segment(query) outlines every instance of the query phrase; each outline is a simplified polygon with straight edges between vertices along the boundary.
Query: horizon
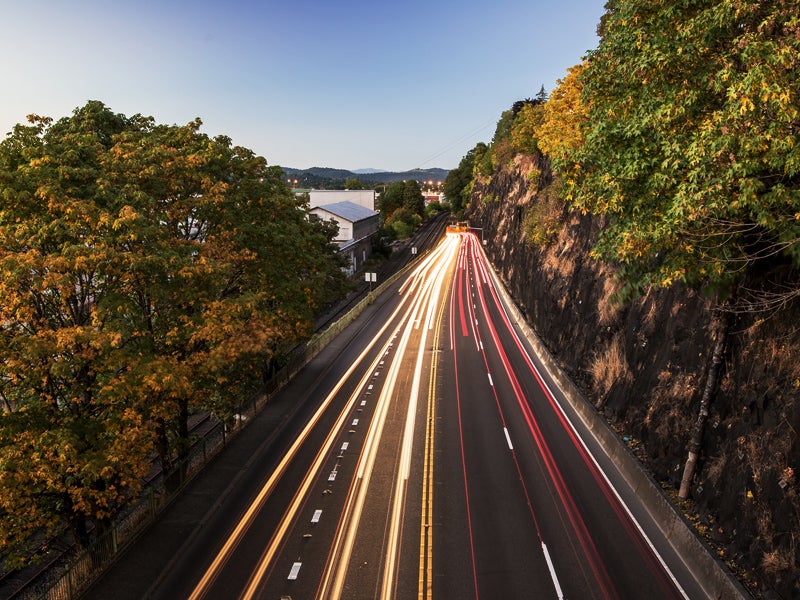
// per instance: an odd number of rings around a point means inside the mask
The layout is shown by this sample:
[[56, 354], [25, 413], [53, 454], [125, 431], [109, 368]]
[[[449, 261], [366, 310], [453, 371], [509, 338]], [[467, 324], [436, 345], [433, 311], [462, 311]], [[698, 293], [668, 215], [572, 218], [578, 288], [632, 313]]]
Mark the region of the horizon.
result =
[[334, 5], [316, 0], [300, 0], [292, 4], [239, 0], [223, 5], [211, 1], [162, 3], [155, 0], [115, 3], [81, 0], [66, 5], [58, 0], [33, 0], [4, 6], [5, 33], [0, 44], [7, 59], [0, 64], [0, 75], [10, 93], [0, 98], [0, 130], [4, 135], [31, 113], [59, 120], [95, 98], [117, 113], [150, 115], [160, 124], [185, 124], [199, 117], [208, 136], [225, 135], [274, 164], [306, 169], [318, 164], [379, 164], [390, 173], [435, 165], [451, 171], [478, 141], [490, 141], [500, 115], [517, 100], [535, 96], [542, 85], [549, 94], [560, 78], [598, 44], [597, 28], [605, 0], [574, 0], [560, 4], [503, 0], [491, 5], [454, 3], [450, 0], [416, 0], [400, 5], [351, 0]]

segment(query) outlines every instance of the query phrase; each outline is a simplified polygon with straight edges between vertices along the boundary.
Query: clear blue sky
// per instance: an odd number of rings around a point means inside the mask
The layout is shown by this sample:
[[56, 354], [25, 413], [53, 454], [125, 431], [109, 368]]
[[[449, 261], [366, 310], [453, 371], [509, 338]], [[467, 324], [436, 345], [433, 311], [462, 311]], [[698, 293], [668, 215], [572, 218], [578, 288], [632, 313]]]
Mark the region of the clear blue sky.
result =
[[292, 167], [378, 168], [397, 171], [421, 167], [453, 168], [477, 141], [489, 141], [500, 114], [517, 100], [535, 96], [543, 84], [548, 92], [585, 53], [597, 46], [596, 27], [603, 12], [604, 0], [393, 0], [192, 0], [0, 0], [0, 83], [0, 135], [4, 135], [31, 113], [60, 118], [92, 99], [102, 101], [115, 112], [153, 116], [157, 122], [182, 124], [200, 116], [209, 135], [225, 134], [276, 164]]

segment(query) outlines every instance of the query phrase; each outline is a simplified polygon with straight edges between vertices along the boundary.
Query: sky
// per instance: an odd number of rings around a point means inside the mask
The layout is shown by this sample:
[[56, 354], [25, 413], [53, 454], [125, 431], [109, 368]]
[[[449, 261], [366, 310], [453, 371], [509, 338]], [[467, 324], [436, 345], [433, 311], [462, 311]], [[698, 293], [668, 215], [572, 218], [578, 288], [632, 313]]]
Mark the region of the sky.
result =
[[152, 116], [158, 123], [185, 124], [199, 116], [206, 134], [230, 136], [234, 144], [250, 148], [272, 164], [295, 168], [328, 167], [352, 170], [370, 168], [394, 171], [436, 167], [452, 169], [478, 141], [490, 142], [499, 116], [517, 100], [534, 97], [543, 85], [548, 93], [598, 42], [596, 31], [606, 0], [279, 0], [0, 0], [0, 135], [6, 135], [30, 113], [60, 119], [90, 100], [99, 100], [116, 113]]

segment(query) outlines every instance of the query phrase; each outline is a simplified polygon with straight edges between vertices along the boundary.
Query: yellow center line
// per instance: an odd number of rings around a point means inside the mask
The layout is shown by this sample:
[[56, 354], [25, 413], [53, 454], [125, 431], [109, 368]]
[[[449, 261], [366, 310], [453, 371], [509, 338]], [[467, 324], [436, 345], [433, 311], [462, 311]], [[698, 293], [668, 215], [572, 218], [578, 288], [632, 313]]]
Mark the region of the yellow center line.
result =
[[436, 386], [440, 335], [446, 302], [441, 302], [433, 337], [431, 367], [429, 381], [426, 430], [423, 473], [421, 521], [420, 526], [420, 551], [418, 600], [432, 600], [432, 556], [433, 538], [432, 523], [433, 501], [433, 484], [435, 417]]

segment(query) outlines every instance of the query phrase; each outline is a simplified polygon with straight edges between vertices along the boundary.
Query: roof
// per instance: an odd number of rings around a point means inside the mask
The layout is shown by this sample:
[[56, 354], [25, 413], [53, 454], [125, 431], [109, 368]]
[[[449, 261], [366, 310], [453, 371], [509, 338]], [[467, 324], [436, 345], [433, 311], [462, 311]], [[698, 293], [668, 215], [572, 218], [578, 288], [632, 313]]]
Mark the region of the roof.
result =
[[378, 216], [379, 213], [352, 202], [346, 201], [333, 203], [319, 206], [310, 210], [323, 210], [336, 216], [347, 220], [354, 223], [374, 217]]

